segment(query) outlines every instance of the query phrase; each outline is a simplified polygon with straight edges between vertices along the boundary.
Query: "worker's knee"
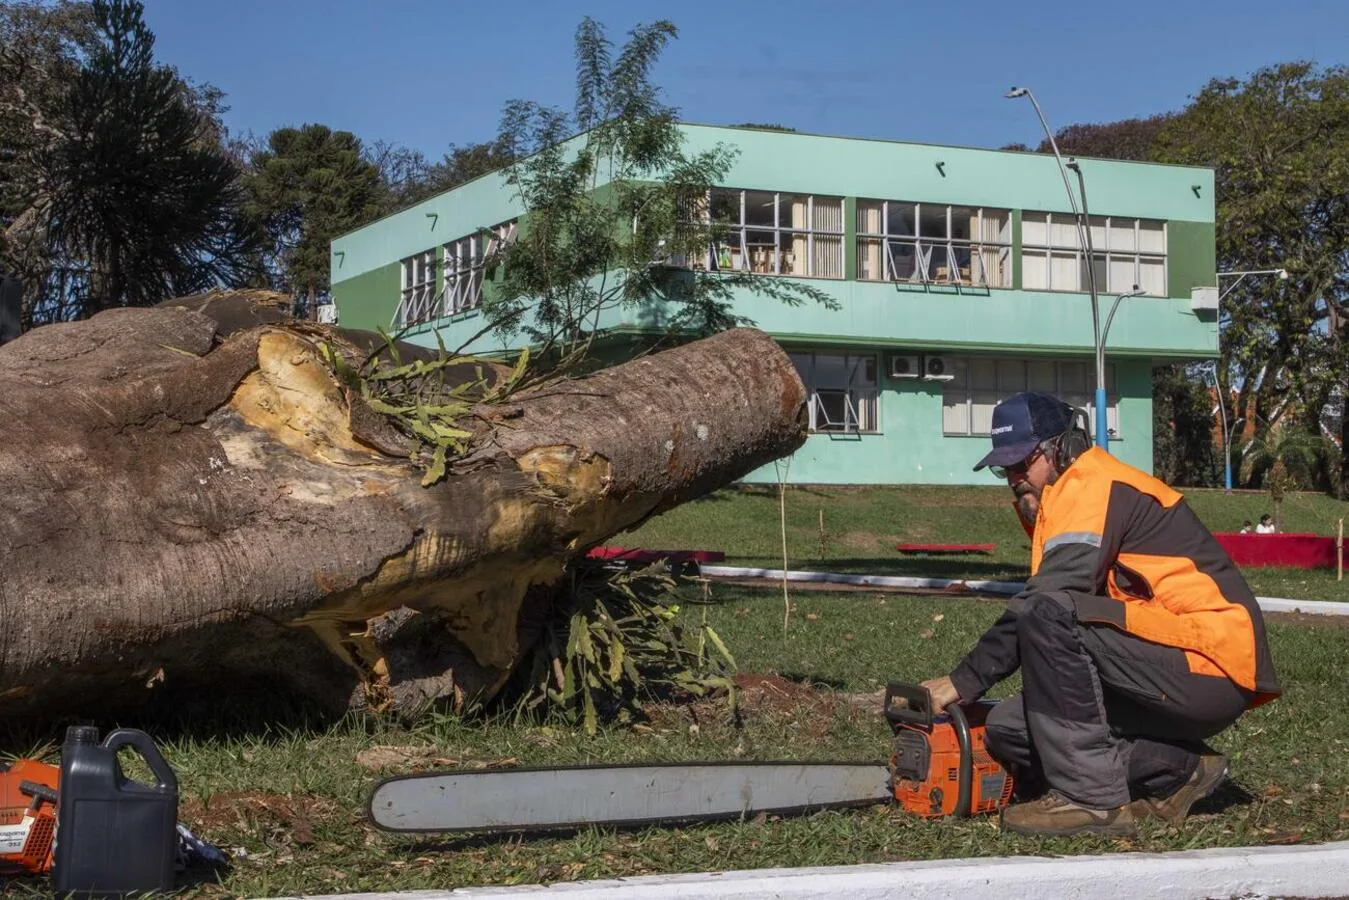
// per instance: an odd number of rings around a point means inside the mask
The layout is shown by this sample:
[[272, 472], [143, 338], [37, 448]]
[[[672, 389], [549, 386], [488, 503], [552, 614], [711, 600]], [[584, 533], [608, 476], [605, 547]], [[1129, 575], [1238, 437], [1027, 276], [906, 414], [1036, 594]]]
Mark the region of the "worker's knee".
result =
[[994, 758], [1005, 763], [1010, 760], [1018, 760], [1025, 755], [1029, 745], [1029, 734], [1024, 712], [1024, 706], [1021, 694], [995, 704], [990, 710], [985, 723], [985, 747]]

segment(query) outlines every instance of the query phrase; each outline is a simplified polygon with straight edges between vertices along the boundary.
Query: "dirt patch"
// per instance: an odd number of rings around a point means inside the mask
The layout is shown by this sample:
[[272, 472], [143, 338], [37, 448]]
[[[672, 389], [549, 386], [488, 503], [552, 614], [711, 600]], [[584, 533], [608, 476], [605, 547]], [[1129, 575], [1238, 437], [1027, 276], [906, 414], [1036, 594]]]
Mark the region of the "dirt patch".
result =
[[1280, 624], [1326, 628], [1349, 628], [1349, 616], [1333, 615], [1318, 615], [1299, 612], [1264, 612], [1263, 617], [1266, 621]]
[[[820, 742], [826, 740], [835, 728], [840, 715], [851, 715], [855, 710], [880, 711], [882, 693], [852, 694], [788, 678], [776, 673], [740, 673], [733, 677], [739, 696], [739, 712], [743, 720], [783, 727], [806, 742]], [[685, 703], [659, 704], [645, 707], [649, 726], [659, 731], [695, 726], [701, 723], [725, 721], [727, 705], [722, 697]]]
[[180, 806], [180, 818], [195, 833], [208, 840], [223, 831], [243, 831], [249, 833], [274, 832], [286, 842], [303, 845], [315, 843], [314, 826], [316, 822], [336, 817], [339, 808], [332, 801], [306, 794], [271, 794], [259, 792], [222, 792], [211, 795], [204, 801], [195, 797], [184, 798]]

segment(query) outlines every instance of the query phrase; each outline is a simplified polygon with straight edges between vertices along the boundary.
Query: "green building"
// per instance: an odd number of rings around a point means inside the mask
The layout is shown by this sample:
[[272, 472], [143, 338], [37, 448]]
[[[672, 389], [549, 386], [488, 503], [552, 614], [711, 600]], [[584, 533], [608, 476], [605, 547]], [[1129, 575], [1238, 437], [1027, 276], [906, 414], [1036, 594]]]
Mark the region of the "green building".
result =
[[[1093, 415], [1094, 347], [1086, 265], [1060, 171], [1049, 155], [684, 124], [690, 152], [729, 144], [740, 152], [710, 202], [722, 221], [733, 221], [729, 239], [692, 264], [808, 280], [838, 301], [836, 311], [812, 304], [793, 308], [747, 292], [735, 306], [789, 351], [811, 393], [811, 435], [787, 470], [792, 483], [987, 483], [970, 468], [986, 449], [992, 408], [1001, 398], [1024, 389], [1051, 390]], [[1211, 169], [1082, 159], [1102, 320], [1118, 295], [1138, 288], [1144, 294], [1121, 301], [1107, 339], [1110, 450], [1129, 464], [1152, 470], [1151, 369], [1158, 364], [1217, 356], [1214, 179]], [[459, 346], [481, 329], [482, 258], [493, 241], [511, 239], [521, 210], [501, 176], [488, 175], [338, 238], [332, 244], [332, 286], [337, 318], [343, 326], [404, 328], [413, 343]], [[640, 312], [614, 312], [601, 327], [628, 333], [642, 329]], [[476, 353], [505, 349], [490, 334], [470, 345]], [[775, 481], [771, 465], [746, 480]]]

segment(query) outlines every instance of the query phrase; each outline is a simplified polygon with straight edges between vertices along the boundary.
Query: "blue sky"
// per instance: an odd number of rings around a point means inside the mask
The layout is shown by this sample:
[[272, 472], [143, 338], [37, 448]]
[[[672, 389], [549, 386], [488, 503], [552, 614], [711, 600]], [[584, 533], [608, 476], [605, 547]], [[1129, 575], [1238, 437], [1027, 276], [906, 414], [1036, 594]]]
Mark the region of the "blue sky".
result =
[[228, 93], [230, 130], [264, 135], [276, 127], [316, 122], [419, 149], [436, 159], [450, 146], [492, 138], [503, 103], [517, 97], [570, 108], [574, 84], [572, 36], [585, 14], [604, 22], [616, 44], [633, 24], [668, 17], [681, 31], [656, 70], [656, 80], [686, 120], [709, 123], [770, 122], [830, 134], [994, 147], [1015, 141], [1036, 144], [1041, 134], [1030, 104], [1001, 97], [1010, 84], [1031, 86], [1053, 126], [1138, 116], [1179, 108], [1212, 76], [1245, 75], [1262, 65], [1306, 58], [1324, 64], [1349, 63], [1349, 0], [1139, 0], [1105, 3], [873, 0], [654, 3], [638, 0], [475, 2], [440, 0], [145, 0], [147, 21], [157, 36], [157, 57], [195, 80], [211, 82]]

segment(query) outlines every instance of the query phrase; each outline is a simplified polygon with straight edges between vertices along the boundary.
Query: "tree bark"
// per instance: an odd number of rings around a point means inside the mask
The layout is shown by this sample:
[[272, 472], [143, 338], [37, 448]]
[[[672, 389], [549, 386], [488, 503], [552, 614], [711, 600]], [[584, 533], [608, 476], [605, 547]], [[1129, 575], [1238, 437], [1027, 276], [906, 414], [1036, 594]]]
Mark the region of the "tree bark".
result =
[[475, 448], [440, 482], [424, 489], [397, 432], [335, 379], [319, 353], [325, 340], [353, 359], [377, 344], [376, 336], [286, 319], [281, 295], [229, 291], [143, 309], [110, 310], [83, 322], [45, 326], [0, 347], [0, 410], [8, 427], [0, 455], [0, 714], [82, 712], [144, 702], [167, 683], [225, 692], [241, 678], [265, 677], [301, 691], [332, 709], [489, 697], [502, 686], [530, 642], [530, 624], [554, 597], [566, 565], [591, 546], [793, 451], [804, 441], [805, 390], [784, 352], [763, 333], [743, 328], [477, 409]]

